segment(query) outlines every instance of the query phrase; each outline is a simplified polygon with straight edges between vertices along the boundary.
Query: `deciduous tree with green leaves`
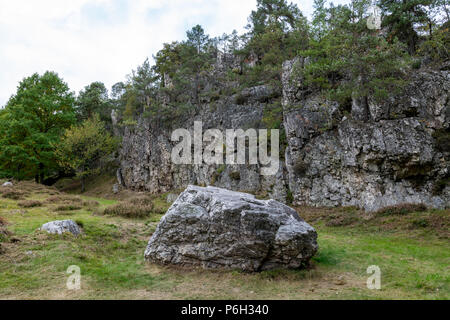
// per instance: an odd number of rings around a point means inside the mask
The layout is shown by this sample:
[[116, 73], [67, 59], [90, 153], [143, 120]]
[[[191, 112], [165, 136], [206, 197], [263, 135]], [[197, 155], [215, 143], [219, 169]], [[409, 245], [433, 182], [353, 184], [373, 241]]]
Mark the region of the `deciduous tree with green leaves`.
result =
[[79, 125], [73, 126], [65, 131], [60, 142], [55, 144], [55, 151], [60, 165], [67, 170], [71, 170], [75, 171], [77, 177], [81, 180], [82, 188], [83, 193], [85, 190], [85, 182], [88, 177], [99, 174], [107, 162], [107, 157], [116, 150], [118, 143], [117, 139], [111, 136], [105, 128], [104, 124], [100, 120], [98, 114], [84, 121]]
[[59, 169], [52, 144], [58, 141], [63, 131], [75, 123], [76, 119], [74, 111], [74, 97], [66, 84], [55, 72], [46, 72], [42, 76], [36, 73], [22, 80], [19, 85], [16, 94], [11, 97], [6, 106], [0, 115], [0, 171], [3, 176], [12, 177], [18, 179], [26, 179], [35, 178], [36, 182], [43, 183], [45, 178], [57, 173]]

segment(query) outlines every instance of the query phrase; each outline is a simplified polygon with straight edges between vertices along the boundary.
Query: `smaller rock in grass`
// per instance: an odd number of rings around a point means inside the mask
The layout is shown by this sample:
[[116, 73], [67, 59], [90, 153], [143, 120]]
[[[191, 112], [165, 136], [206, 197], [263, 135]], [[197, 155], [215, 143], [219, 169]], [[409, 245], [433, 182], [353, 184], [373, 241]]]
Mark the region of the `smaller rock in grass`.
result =
[[49, 222], [43, 225], [40, 229], [52, 234], [62, 234], [66, 232], [70, 232], [76, 236], [80, 234], [81, 234], [81, 230], [79, 226], [72, 220], [58, 220], [60, 221], [55, 221]]

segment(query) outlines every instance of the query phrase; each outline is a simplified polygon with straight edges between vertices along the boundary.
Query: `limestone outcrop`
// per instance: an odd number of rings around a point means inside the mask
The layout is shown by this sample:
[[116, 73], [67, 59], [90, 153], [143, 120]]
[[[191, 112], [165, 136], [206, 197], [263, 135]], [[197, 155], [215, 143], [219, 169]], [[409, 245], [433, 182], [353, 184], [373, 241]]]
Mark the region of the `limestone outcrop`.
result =
[[177, 199], [162, 218], [145, 251], [145, 258], [153, 262], [190, 267], [196, 267], [220, 269], [238, 269], [246, 271], [256, 271], [285, 268], [298, 268], [307, 264], [309, 260], [317, 251], [317, 234], [313, 227], [300, 218], [295, 210], [275, 200], [258, 200], [253, 195], [212, 187], [205, 187], [189, 186]]

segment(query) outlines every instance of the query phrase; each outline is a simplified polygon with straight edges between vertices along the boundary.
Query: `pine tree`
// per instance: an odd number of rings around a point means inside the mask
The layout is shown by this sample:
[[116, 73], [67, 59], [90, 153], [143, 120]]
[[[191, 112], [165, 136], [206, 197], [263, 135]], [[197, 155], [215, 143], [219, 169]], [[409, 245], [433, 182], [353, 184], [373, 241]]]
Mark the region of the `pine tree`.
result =
[[401, 41], [407, 44], [409, 53], [413, 55], [416, 51], [419, 38], [418, 34], [416, 30], [416, 26], [426, 24], [429, 22], [428, 12], [434, 0], [379, 0], [378, 4], [383, 11], [384, 18], [383, 21], [383, 27], [387, 27], [390, 32], [390, 37], [392, 41], [396, 36]]
[[110, 117], [112, 109], [112, 104], [110, 100], [108, 95], [108, 91], [105, 86], [102, 82], [94, 82], [82, 89], [80, 92], [76, 100], [76, 112], [79, 120], [85, 120], [93, 116], [95, 113], [100, 115], [102, 121], [109, 123], [112, 121]]

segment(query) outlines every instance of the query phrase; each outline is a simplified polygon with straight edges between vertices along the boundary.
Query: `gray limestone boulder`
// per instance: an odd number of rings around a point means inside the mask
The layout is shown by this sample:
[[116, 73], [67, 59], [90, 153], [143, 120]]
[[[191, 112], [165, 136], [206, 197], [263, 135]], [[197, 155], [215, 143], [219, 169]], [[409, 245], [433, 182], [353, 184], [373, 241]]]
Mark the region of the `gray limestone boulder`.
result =
[[158, 263], [176, 265], [187, 267], [198, 267], [218, 269], [240, 269], [246, 271], [258, 271], [282, 268], [297, 268], [305, 266], [318, 249], [316, 231], [298, 215], [295, 210], [275, 200], [258, 200], [252, 195], [214, 187], [205, 187], [189, 186], [175, 201], [161, 220], [155, 232], [151, 238], [145, 253], [146, 260]]
[[49, 232], [47, 233], [56, 234], [62, 234], [66, 232], [69, 232], [76, 236], [80, 234], [81, 234], [81, 230], [79, 226], [72, 220], [58, 220], [60, 221], [55, 221], [49, 222], [43, 225], [40, 229], [41, 230]]

